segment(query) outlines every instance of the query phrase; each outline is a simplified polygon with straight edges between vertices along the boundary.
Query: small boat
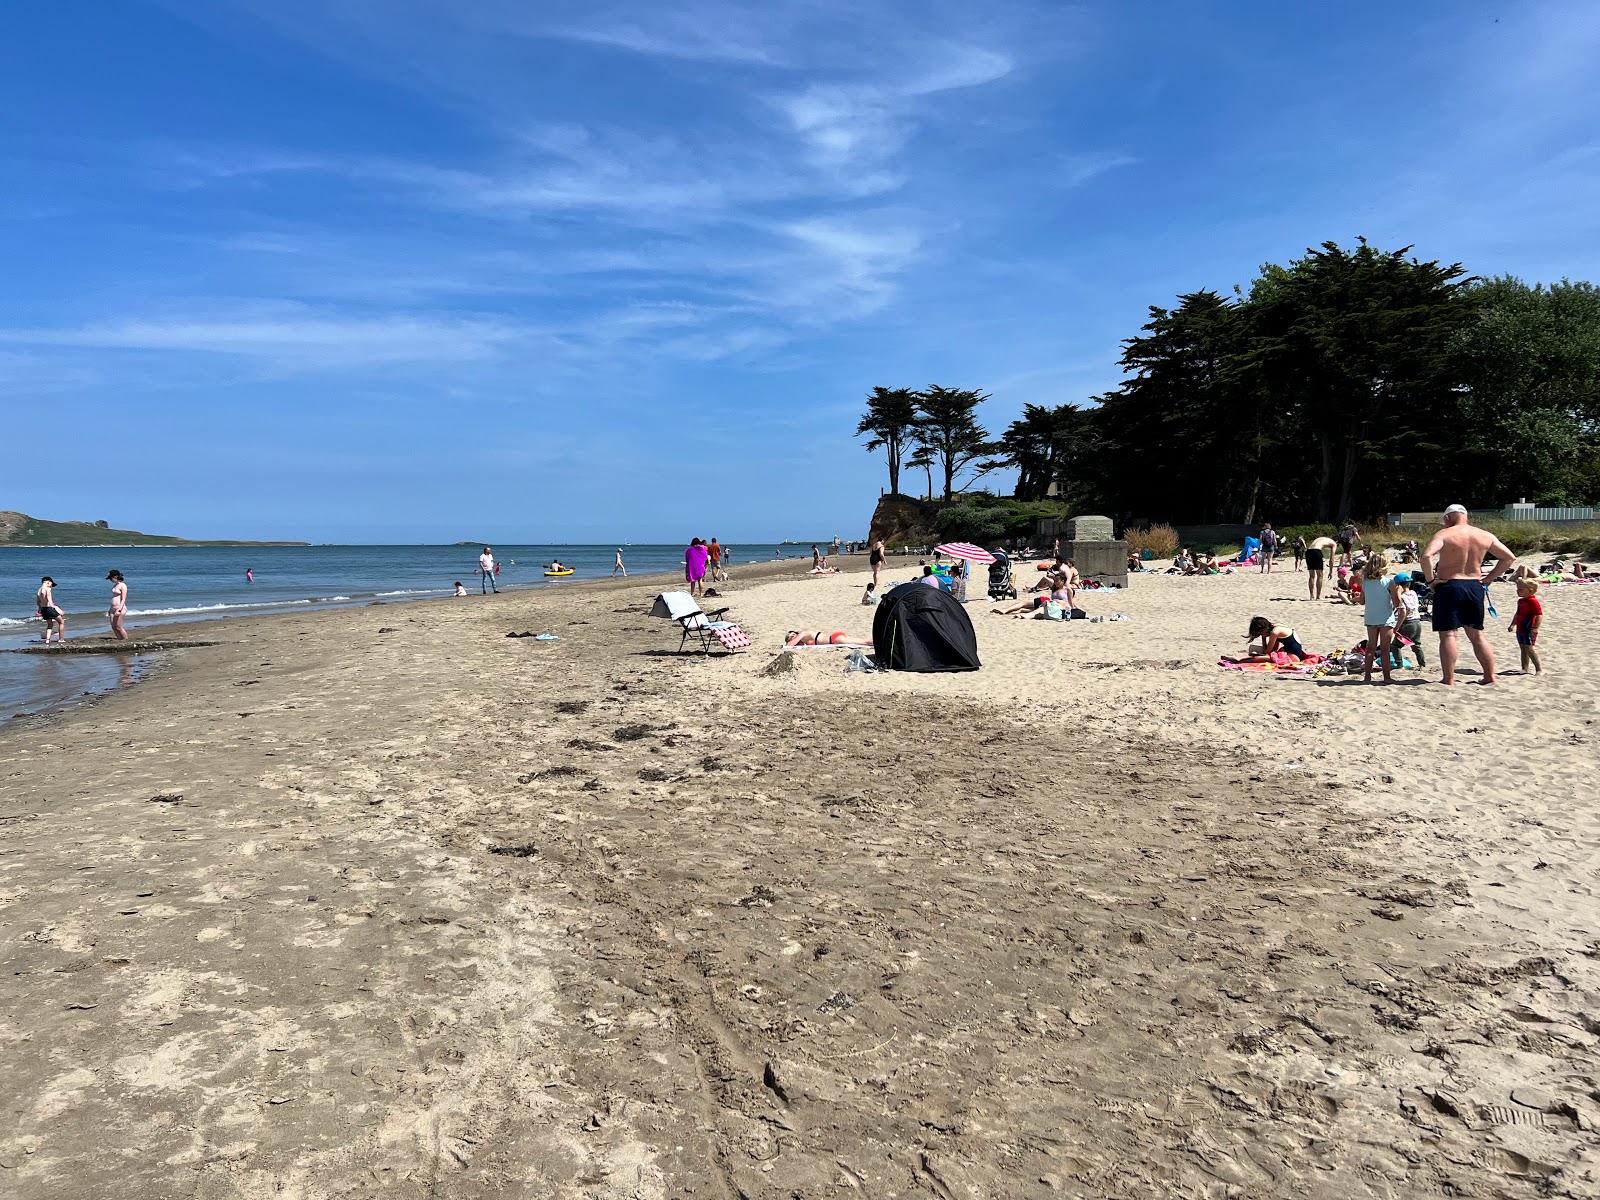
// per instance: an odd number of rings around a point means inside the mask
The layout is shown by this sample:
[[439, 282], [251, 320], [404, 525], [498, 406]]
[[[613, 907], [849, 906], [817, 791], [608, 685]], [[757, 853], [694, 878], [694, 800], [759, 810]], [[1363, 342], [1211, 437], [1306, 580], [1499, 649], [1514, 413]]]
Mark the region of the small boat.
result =
[[553, 571], [547, 570], [543, 573], [547, 577], [560, 577], [569, 576], [574, 573], [574, 569], [570, 568]]

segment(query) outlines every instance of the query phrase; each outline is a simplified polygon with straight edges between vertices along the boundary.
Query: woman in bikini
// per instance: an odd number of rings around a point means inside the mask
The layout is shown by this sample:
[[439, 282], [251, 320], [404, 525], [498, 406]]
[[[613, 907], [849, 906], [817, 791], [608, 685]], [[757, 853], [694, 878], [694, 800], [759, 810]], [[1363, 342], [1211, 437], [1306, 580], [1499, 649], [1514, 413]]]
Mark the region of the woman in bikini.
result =
[[993, 608], [992, 614], [1020, 617], [1026, 617], [1049, 602], [1054, 601], [1070, 609], [1074, 598], [1074, 593], [1065, 577], [1052, 572], [1046, 575], [1037, 595], [1023, 598], [1012, 604]]
[[786, 648], [805, 646], [823, 646], [832, 645], [871, 648], [874, 644], [870, 639], [866, 640], [851, 637], [842, 631], [830, 633], [816, 630], [788, 631], [784, 644]]

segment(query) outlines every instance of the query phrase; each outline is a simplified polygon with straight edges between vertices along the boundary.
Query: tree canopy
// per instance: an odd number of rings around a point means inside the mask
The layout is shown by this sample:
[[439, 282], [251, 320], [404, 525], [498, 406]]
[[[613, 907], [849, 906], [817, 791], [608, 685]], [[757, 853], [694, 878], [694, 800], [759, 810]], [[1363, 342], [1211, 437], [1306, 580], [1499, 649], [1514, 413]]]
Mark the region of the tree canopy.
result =
[[1328, 241], [1285, 265], [1266, 263], [1248, 287], [1185, 293], [1171, 307], [1151, 306], [1141, 330], [1122, 344], [1123, 383], [1087, 403], [1031, 404], [993, 441], [975, 415], [988, 394], [954, 388], [874, 389], [857, 433], [873, 435], [866, 448], [887, 450], [892, 491], [905, 464], [938, 474], [945, 502], [993, 469], [1014, 469], [1017, 502], [1064, 501], [1071, 509], [1184, 523], [1334, 521], [1397, 509], [1437, 509], [1451, 502], [1491, 508], [1522, 497], [1547, 505], [1587, 504], [1600, 500], [1600, 291], [1587, 282], [1531, 285], [1514, 278], [1469, 278], [1461, 264], [1419, 259], [1406, 247], [1386, 252], [1360, 239], [1350, 249]]
[[1125, 381], [1093, 410], [1090, 494], [1105, 512], [1186, 522], [1343, 519], [1403, 508], [1438, 508], [1451, 501], [1492, 508], [1524, 495], [1538, 503], [1588, 503], [1600, 496], [1600, 293], [1586, 283], [1534, 288], [1515, 279], [1468, 279], [1462, 266], [1411, 258], [1410, 247], [1382, 252], [1360, 239], [1352, 250], [1327, 242], [1286, 266], [1265, 264], [1252, 284], [1229, 299], [1209, 290], [1180, 296], [1175, 309], [1153, 308], [1140, 334], [1124, 342]]
[[867, 409], [858, 426], [857, 436], [872, 435], [864, 448], [870, 452], [882, 449], [886, 452], [890, 493], [898, 493], [901, 468], [912, 441], [917, 419], [917, 394], [909, 388], [890, 389], [879, 386], [873, 388], [867, 403]]

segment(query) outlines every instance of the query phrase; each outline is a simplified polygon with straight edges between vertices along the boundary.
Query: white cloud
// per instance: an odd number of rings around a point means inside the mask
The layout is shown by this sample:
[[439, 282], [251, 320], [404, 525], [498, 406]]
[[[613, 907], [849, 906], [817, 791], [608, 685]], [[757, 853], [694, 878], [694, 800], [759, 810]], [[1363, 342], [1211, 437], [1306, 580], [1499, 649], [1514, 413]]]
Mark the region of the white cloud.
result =
[[1140, 160], [1134, 156], [1119, 154], [1081, 155], [1068, 156], [1064, 163], [1063, 181], [1067, 187], [1077, 187], [1098, 176], [1121, 167], [1137, 164]]
[[799, 92], [775, 99], [816, 165], [835, 171], [855, 167], [874, 167], [898, 152], [917, 128], [918, 101], [946, 91], [976, 87], [1005, 77], [1014, 67], [1011, 59], [995, 52], [976, 48], [948, 50], [941, 60], [897, 79], [866, 83], [815, 82]]
[[529, 331], [498, 320], [402, 316], [363, 318], [307, 315], [224, 318], [184, 317], [96, 322], [75, 328], [0, 329], [0, 343], [35, 347], [164, 352], [199, 352], [263, 360], [295, 368], [371, 366], [411, 362], [466, 361], [489, 357], [509, 344], [529, 337]]

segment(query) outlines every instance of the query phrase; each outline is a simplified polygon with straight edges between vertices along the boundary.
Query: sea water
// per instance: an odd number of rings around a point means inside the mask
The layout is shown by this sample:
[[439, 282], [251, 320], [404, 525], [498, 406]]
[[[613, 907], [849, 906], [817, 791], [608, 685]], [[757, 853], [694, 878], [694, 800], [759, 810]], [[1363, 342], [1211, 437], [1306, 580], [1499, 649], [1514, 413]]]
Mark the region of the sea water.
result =
[[[122, 571], [130, 589], [127, 628], [134, 639], [153, 628], [173, 622], [449, 596], [458, 580], [475, 596], [483, 589], [476, 565], [483, 546], [150, 547], [0, 547], [0, 652], [43, 637], [34, 599], [42, 575], [54, 578], [56, 603], [67, 616], [67, 637], [108, 633], [109, 569]], [[19, 711], [36, 711], [82, 693], [103, 690], [127, 678], [118, 666], [93, 656], [62, 657], [0, 653], [0, 722]], [[555, 586], [612, 576], [616, 545], [495, 546], [500, 590]], [[683, 545], [623, 546], [623, 557], [630, 575], [682, 571]], [[733, 564], [772, 561], [780, 549], [785, 559], [809, 556], [809, 547], [739, 544], [728, 547]], [[575, 574], [555, 579], [544, 576], [545, 565], [558, 560]]]

